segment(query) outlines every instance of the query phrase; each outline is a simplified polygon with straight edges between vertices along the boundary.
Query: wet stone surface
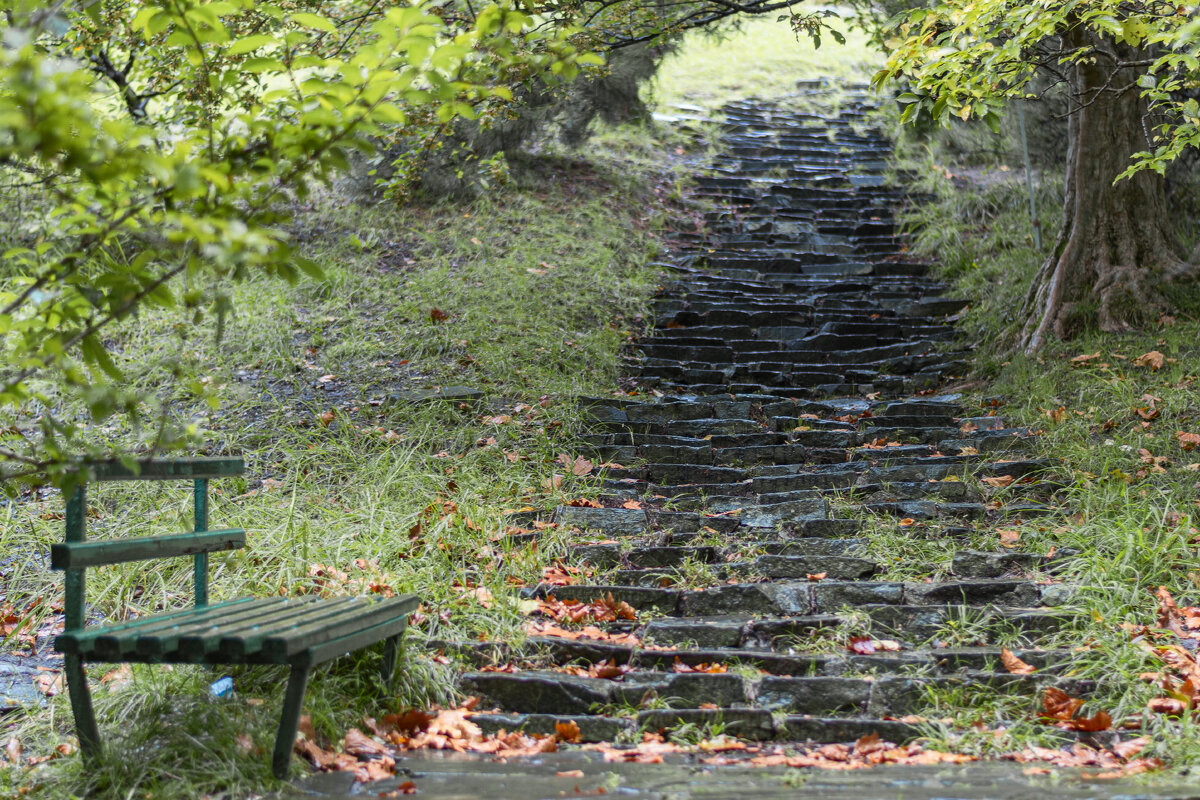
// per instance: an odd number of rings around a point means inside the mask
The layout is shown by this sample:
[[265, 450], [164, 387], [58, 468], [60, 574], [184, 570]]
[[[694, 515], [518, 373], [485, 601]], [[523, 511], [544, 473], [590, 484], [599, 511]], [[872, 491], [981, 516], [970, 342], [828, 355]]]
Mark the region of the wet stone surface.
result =
[[1067, 800], [1193, 800], [1200, 797], [1200, 781], [1174, 778], [1170, 783], [1132, 780], [1091, 780], [1081, 770], [1061, 770], [1052, 775], [1026, 774], [1024, 765], [1000, 762], [947, 766], [887, 766], [847, 771], [798, 770], [781, 767], [706, 766], [686, 758], [672, 758], [661, 764], [607, 763], [599, 753], [573, 751], [502, 763], [455, 755], [418, 753], [398, 764], [397, 778], [354, 788], [352, 773], [323, 773], [279, 793], [275, 800], [299, 798], [354, 798], [384, 796], [409, 780], [415, 785], [418, 797], [442, 800], [556, 800], [563, 797], [606, 796], [644, 800], [782, 800], [808, 796], [825, 800], [1027, 800], [1051, 797]]

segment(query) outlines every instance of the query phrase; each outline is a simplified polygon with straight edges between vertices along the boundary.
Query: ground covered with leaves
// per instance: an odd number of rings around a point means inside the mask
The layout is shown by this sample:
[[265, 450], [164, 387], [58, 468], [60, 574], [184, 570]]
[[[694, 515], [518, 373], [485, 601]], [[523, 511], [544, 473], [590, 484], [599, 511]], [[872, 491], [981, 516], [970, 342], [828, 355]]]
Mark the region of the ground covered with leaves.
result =
[[[1084, 731], [1136, 731], [1148, 736], [1154, 757], [1183, 770], [1200, 755], [1193, 716], [1197, 701], [1196, 643], [1200, 536], [1197, 531], [1200, 428], [1199, 346], [1200, 296], [1184, 290], [1172, 298], [1175, 308], [1144, 330], [1117, 334], [1085, 330], [1070, 342], [1052, 342], [1033, 356], [1014, 350], [1016, 319], [1027, 289], [1052, 240], [1045, 230], [1037, 243], [1020, 161], [1013, 161], [1011, 144], [980, 130], [957, 130], [906, 149], [906, 160], [932, 198], [908, 212], [916, 253], [937, 258], [943, 272], [972, 303], [960, 322], [977, 346], [973, 377], [959, 388], [984, 402], [993, 402], [1008, 421], [1035, 429], [1037, 453], [1053, 464], [1043, 478], [1057, 483], [1052, 513], [1011, 527], [1004, 545], [1015, 552], [1062, 553], [1068, 566], [1059, 577], [1076, 586], [1058, 644], [1073, 651], [1070, 674], [1094, 682], [1094, 691], [1082, 699], [1049, 694], [1039, 699], [1038, 715], [1062, 727]], [[968, 752], [1000, 752], [1023, 739], [945, 728], [934, 736], [941, 746]], [[957, 721], [988, 720], [1004, 706], [999, 697], [937, 697], [935, 705]], [[1038, 216], [1045, 222], [1057, 220], [1061, 176], [1047, 169], [1033, 187]], [[1179, 235], [1186, 244], [1197, 235], [1189, 213], [1181, 213]], [[1192, 193], [1180, 190], [1176, 200], [1186, 206]]]
[[[582, 429], [574, 397], [611, 390], [620, 372], [623, 346], [642, 326], [658, 273], [652, 262], [665, 219], [679, 217], [676, 164], [687, 158], [686, 141], [664, 143], [643, 130], [611, 131], [590, 151], [545, 157], [505, 191], [470, 201], [395, 206], [328, 195], [295, 211], [294, 231], [326, 277], [292, 287], [263, 279], [238, 286], [234, 314], [219, 342], [210, 328], [177, 338], [167, 315], [144, 314], [109, 343], [126, 373], [167, 392], [181, 409], [189, 408], [187, 390], [162, 379], [163, 347], [196, 348], [210, 366], [201, 379], [218, 387], [219, 405], [191, 412], [212, 434], [212, 453], [244, 452], [247, 477], [213, 482], [212, 524], [246, 529], [248, 549], [214, 556], [209, 567], [213, 600], [282, 594], [417, 593], [422, 599], [393, 690], [380, 700], [374, 649], [341, 660], [315, 675], [308, 692], [309, 741], [342, 734], [364, 716], [454, 701], [449, 660], [422, 646], [427, 638], [471, 638], [484, 632], [519, 639], [525, 624], [516, 589], [536, 580], [566, 545], [549, 535], [532, 549], [509, 537], [505, 517], [518, 509], [568, 503], [586, 486], [593, 465], [580, 457], [575, 438]], [[74, 753], [69, 709], [50, 639], [61, 622], [61, 576], [49, 571], [41, 554], [62, 537], [61, 499], [32, 493], [7, 509], [0, 531], [0, 622], [4, 663], [36, 675], [45, 709], [4, 715], [2, 789], [50, 797], [76, 795], [185, 797], [220, 791], [248, 792], [272, 782], [262, 752], [272, 740], [281, 675], [266, 667], [233, 670], [234, 697], [214, 699], [208, 688], [221, 674], [189, 667], [96, 667], [98, 712], [108, 751], [99, 767], [86, 770]], [[126, 618], [190, 603], [191, 563], [143, 562], [90, 571], [88, 598], [91, 620]], [[190, 494], [172, 484], [109, 486], [90, 495], [89, 526], [94, 536], [171, 534], [189, 523]], [[119, 442], [125, 430], [96, 432]]]

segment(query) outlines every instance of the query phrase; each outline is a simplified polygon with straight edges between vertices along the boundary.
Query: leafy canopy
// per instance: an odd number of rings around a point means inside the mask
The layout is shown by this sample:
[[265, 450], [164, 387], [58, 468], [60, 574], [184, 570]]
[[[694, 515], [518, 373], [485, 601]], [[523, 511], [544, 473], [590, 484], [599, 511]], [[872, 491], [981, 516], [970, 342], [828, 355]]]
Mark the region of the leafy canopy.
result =
[[[19, 480], [69, 481], [68, 465], [78, 454], [103, 455], [94, 425], [118, 416], [152, 449], [188, 442], [197, 428], [169, 410], [161, 398], [130, 386], [104, 332], [145, 305], [184, 309], [192, 326], [212, 314], [221, 322], [230, 309], [229, 281], [263, 272], [293, 281], [320, 271], [297, 253], [286, 231], [286, 207], [344, 166], [351, 149], [368, 147], [367, 138], [422, 113], [443, 121], [473, 116], [482, 103], [512, 98], [511, 84], [525, 75], [567, 81], [584, 65], [600, 61], [570, 43], [571, 28], [543, 26], [508, 0], [482, 5], [468, 27], [450, 28], [433, 3], [279, 2], [172, 0], [56, 5], [18, 0], [0, 24], [0, 170], [31, 211], [10, 223], [0, 276], [0, 479], [11, 492]], [[196, 399], [214, 400], [207, 386], [180, 363], [171, 368]]]
[[[1101, 66], [1113, 77], [1103, 91], [1142, 91], [1155, 121], [1147, 124], [1147, 151], [1137, 154], [1123, 177], [1143, 168], [1160, 172], [1186, 149], [1200, 144], [1200, 117], [1195, 100], [1185, 95], [1200, 85], [1200, 67], [1195, 44], [1199, 28], [1195, 8], [1166, 2], [1129, 2], [1125, 0], [1085, 0], [1012, 2], [1008, 0], [946, 0], [930, 8], [915, 9], [891, 19], [883, 41], [891, 51], [887, 65], [873, 79], [877, 87], [891, 81], [903, 81], [906, 89], [897, 99], [904, 107], [901, 119], [909, 123], [924, 114], [945, 125], [952, 119], [982, 118], [995, 129], [999, 126], [998, 112], [1008, 98], [1031, 98], [1030, 82], [1040, 74], [1052, 78], [1052, 85], [1070, 84], [1070, 70], [1081, 64]], [[1095, 96], [1071, 98], [1074, 104], [1092, 102]]]

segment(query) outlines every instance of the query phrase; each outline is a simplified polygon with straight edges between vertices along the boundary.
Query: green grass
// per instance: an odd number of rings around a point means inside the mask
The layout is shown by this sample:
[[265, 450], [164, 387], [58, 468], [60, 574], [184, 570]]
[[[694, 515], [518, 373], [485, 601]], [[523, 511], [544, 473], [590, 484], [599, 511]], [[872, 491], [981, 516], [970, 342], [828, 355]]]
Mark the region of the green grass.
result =
[[[234, 287], [236, 311], [219, 343], [209, 329], [173, 337], [174, 318], [149, 312], [121, 330], [111, 345], [132, 378], [168, 392], [182, 413], [194, 410], [197, 397], [166, 382], [160, 359], [192, 353], [219, 405], [199, 418], [215, 451], [246, 453], [248, 476], [214, 483], [211, 524], [247, 529], [249, 548], [212, 557], [212, 599], [289, 593], [357, 593], [374, 585], [421, 596], [424, 621], [411, 632], [397, 687], [385, 693], [376, 679], [378, 648], [340, 660], [314, 676], [305, 705], [318, 730], [335, 740], [365, 714], [453, 701], [453, 665], [438, 663], [425, 640], [491, 638], [516, 642], [524, 636], [517, 587], [538, 580], [543, 566], [567, 554], [561, 533], [550, 531], [533, 547], [506, 541], [506, 509], [552, 507], [593, 487], [558, 464], [559, 454], [580, 455], [581, 418], [573, 398], [615, 390], [625, 340], [647, 320], [658, 273], [651, 264], [674, 178], [666, 158], [651, 163], [645, 133], [609, 133], [604, 146], [574, 157], [546, 157], [536, 179], [474, 202], [402, 207], [353, 205], [331, 194], [296, 215], [296, 237], [325, 270], [325, 280], [292, 286], [258, 279]], [[25, 784], [37, 797], [199, 797], [216, 793], [249, 794], [273, 783], [266, 766], [283, 685], [278, 669], [234, 669], [237, 691], [233, 700], [208, 700], [205, 689], [220, 671], [149, 666], [133, 669], [133, 681], [113, 691], [98, 686], [96, 703], [108, 750], [98, 769], [85, 769], [79, 758], [60, 758], [32, 771], [0, 770], [0, 789]], [[190, 562], [182, 559], [90, 570], [87, 593], [93, 616], [111, 619], [187, 605], [191, 593]], [[95, 536], [164, 534], [184, 529], [191, 509], [186, 485], [115, 484], [91, 493], [89, 526]], [[41, 554], [63, 535], [57, 501], [9, 507], [0, 526], [0, 553]], [[30, 755], [48, 754], [72, 737], [68, 705], [61, 695], [9, 728]], [[17, 603], [61, 592], [61, 577], [46, 570], [41, 557], [19, 557], [4, 573], [4, 597]], [[450, 384], [473, 386], [487, 394], [478, 404], [412, 404], [391, 399], [391, 394]], [[107, 435], [119, 441], [131, 432], [112, 429]]]
[[[1007, 404], [997, 411], [1011, 426], [1026, 425], [1038, 431], [1034, 454], [1052, 460], [1064, 488], [1049, 499], [1060, 511], [1018, 524], [1021, 548], [1029, 552], [1077, 552], [1052, 579], [1078, 587], [1066, 602], [1064, 630], [1044, 643], [1071, 651], [1067, 675], [1096, 681], [1085, 711], [1107, 710], [1116, 721], [1136, 721], [1157, 739], [1151, 753], [1182, 769], [1200, 761], [1200, 739], [1194, 722], [1170, 720], [1146, 711], [1146, 702], [1158, 693], [1138, 675], [1162, 667], [1120, 627], [1157, 624], [1156, 587], [1165, 585], [1182, 605], [1200, 604], [1200, 552], [1195, 534], [1198, 452], [1182, 450], [1175, 431], [1200, 432], [1200, 390], [1195, 365], [1200, 354], [1200, 308], [1194, 288], [1177, 291], [1174, 315], [1145, 330], [1120, 335], [1088, 331], [1071, 342], [1052, 342], [1033, 357], [1012, 351], [1021, 307], [1034, 273], [1051, 246], [1061, 210], [1060, 175], [1046, 174], [1035, 189], [1039, 218], [1043, 220], [1042, 248], [1036, 248], [1023, 178], [1018, 166], [982, 157], [989, 135], [979, 130], [906, 139], [901, 167], [912, 170], [931, 199], [910, 209], [907, 219], [916, 236], [914, 252], [938, 261], [940, 273], [973, 302], [961, 325], [976, 356], [974, 383], [967, 386], [968, 403], [984, 396], [1001, 396]], [[927, 716], [951, 720], [929, 729], [932, 744], [950, 749], [993, 753], [1040, 741], [1045, 727], [1028, 724], [1037, 702], [1016, 706], [999, 694], [965, 697], [949, 693], [932, 697]], [[970, 722], [980, 714], [1010, 722], [1003, 740], [971, 730]], [[1135, 364], [1134, 359], [1153, 350], [1167, 358], [1161, 370]], [[1180, 208], [1180, 239], [1195, 239], [1188, 208]], [[1152, 396], [1158, 413], [1148, 421], [1136, 412], [1147, 409]], [[1072, 363], [1074, 356], [1101, 354], [1086, 363]], [[883, 536], [883, 546], [895, 546], [894, 536]]]
[[826, 77], [834, 81], [864, 82], [883, 64], [883, 57], [869, 46], [866, 36], [859, 30], [848, 30], [842, 21], [830, 20], [847, 37], [846, 45], [840, 45], [827, 36], [818, 50], [807, 36], [797, 37], [787, 22], [776, 21], [773, 15], [743, 21], [736, 28], [731, 25], [716, 32], [694, 31], [686, 34], [681, 48], [665, 58], [653, 85], [653, 100], [667, 113], [674, 105], [685, 103], [711, 110], [733, 99], [747, 97], [772, 98], [796, 94], [797, 80]]
[[[377, 206], [329, 193], [294, 211], [294, 234], [302, 252], [322, 265], [326, 278], [291, 286], [256, 278], [231, 287], [234, 311], [218, 341], [212, 319], [193, 326], [153, 309], [113, 333], [108, 347], [134, 384], [151, 388], [183, 423], [201, 430], [210, 452], [245, 452], [247, 477], [213, 483], [212, 524], [246, 528], [250, 547], [211, 558], [212, 599], [284, 593], [357, 592], [372, 585], [421, 595], [423, 620], [409, 634], [397, 685], [386, 692], [377, 680], [378, 649], [356, 653], [315, 672], [305, 701], [318, 733], [334, 741], [364, 717], [407, 706], [454, 702], [454, 664], [427, 646], [430, 640], [483, 638], [518, 642], [524, 634], [516, 590], [569, 551], [563, 532], [546, 531], [535, 548], [506, 541], [507, 509], [552, 507], [567, 498], [592, 493], [594, 482], [573, 477], [556, 462], [560, 454], [580, 455], [583, 423], [573, 397], [610, 393], [619, 385], [622, 345], [649, 321], [649, 298], [656, 287], [656, 234], [667, 218], [694, 213], [678, 205], [684, 190], [683, 162], [703, 156], [675, 132], [603, 129], [582, 152], [544, 151], [501, 190], [469, 202]], [[126, 680], [96, 683], [96, 702], [107, 753], [94, 770], [77, 757], [56, 757], [33, 769], [0, 769], [0, 791], [37, 797], [186, 798], [251, 795], [275, 786], [267, 765], [284, 678], [275, 668], [233, 669], [236, 693], [216, 701], [206, 691], [221, 671], [138, 665]], [[823, 74], [861, 79], [870, 61], [860, 38], [816, 52], [781, 25], [756, 20], [722, 41], [693, 35], [665, 66], [655, 100], [716, 105], [739, 96], [789, 94], [799, 78]], [[190, 565], [182, 561], [92, 569], [88, 586], [92, 617], [112, 619], [184, 606], [190, 599]], [[183, 530], [191, 510], [186, 486], [118, 483], [92, 493], [90, 529], [97, 536], [161, 534]], [[41, 554], [62, 535], [57, 502], [8, 507], [0, 524], [0, 553]], [[73, 740], [69, 705], [61, 695], [5, 725], [29, 755], [48, 756]], [[17, 602], [61, 592], [61, 582], [36, 555], [5, 566], [2, 595]], [[418, 405], [396, 401], [392, 395], [442, 385], [468, 385], [486, 393], [478, 404]], [[131, 445], [141, 432], [114, 426], [93, 432], [101, 440]], [[705, 565], [686, 565], [680, 580], [708, 581]], [[40, 605], [35, 623], [50, 621], [49, 603]], [[94, 680], [112, 668], [95, 667]]]

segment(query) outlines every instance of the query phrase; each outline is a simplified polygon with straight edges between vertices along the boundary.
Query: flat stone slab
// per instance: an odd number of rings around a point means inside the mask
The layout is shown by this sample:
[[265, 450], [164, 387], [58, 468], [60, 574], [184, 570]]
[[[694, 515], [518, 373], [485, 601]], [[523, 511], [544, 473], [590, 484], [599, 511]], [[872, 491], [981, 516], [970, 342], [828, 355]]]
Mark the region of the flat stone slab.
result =
[[1200, 780], [1176, 775], [1095, 781], [1086, 770], [1064, 769], [1047, 774], [1025, 774], [1029, 765], [1006, 762], [983, 762], [960, 765], [914, 766], [884, 766], [853, 771], [701, 764], [695, 756], [667, 756], [661, 764], [644, 764], [605, 761], [602, 753], [567, 747], [558, 752], [500, 762], [486, 756], [435, 751], [408, 753], [396, 763], [403, 773], [395, 778], [364, 785], [352, 785], [349, 773], [324, 773], [305, 778], [268, 797], [272, 800], [292, 800], [303, 797], [348, 800], [386, 795], [408, 780], [416, 786], [416, 797], [431, 800], [537, 800], [600, 795], [641, 800], [729, 800], [736, 797], [757, 800], [795, 800], [802, 797], [824, 800], [1029, 800], [1052, 797], [1056, 800], [1193, 800], [1200, 795]]
[[46, 698], [37, 688], [33, 682], [37, 672], [32, 669], [25, 669], [0, 660], [0, 714], [10, 711], [14, 711], [27, 706], [41, 706], [46, 704]]
[[417, 404], [444, 401], [445, 402], [472, 402], [482, 399], [485, 395], [483, 391], [469, 387], [457, 386], [445, 386], [422, 390], [407, 390], [394, 393], [390, 395], [390, 399], [396, 402]]

